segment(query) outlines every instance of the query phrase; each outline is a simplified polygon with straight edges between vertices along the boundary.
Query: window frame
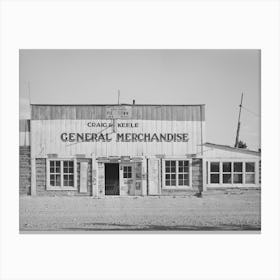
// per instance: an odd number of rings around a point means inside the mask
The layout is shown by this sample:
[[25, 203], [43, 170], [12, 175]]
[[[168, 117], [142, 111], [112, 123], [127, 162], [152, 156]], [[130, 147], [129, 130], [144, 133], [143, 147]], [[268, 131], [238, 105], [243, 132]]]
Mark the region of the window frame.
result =
[[[183, 158], [164, 158], [162, 162], [162, 189], [191, 189], [192, 187], [192, 161], [191, 159]], [[170, 172], [166, 173], [166, 161], [175, 161], [175, 176], [176, 184], [174, 185], [166, 185], [166, 174], [173, 174], [173, 172]], [[189, 185], [179, 185], [179, 174], [188, 174], [189, 178]], [[179, 161], [188, 161], [188, 172], [184, 173], [185, 172], [179, 172]], [[171, 182], [171, 176], [170, 178], [170, 184]]]
[[[47, 158], [46, 161], [46, 174], [47, 178], [46, 190], [77, 190], [77, 160], [74, 158]], [[61, 182], [60, 186], [51, 186], [50, 181], [50, 175], [54, 173], [51, 173], [50, 170], [50, 162], [52, 161], [60, 161], [60, 172]], [[72, 161], [73, 163], [73, 186], [64, 186], [64, 161]], [[67, 173], [68, 176], [71, 173]]]
[[[254, 161], [246, 161], [245, 163], [245, 167], [244, 168], [245, 170], [244, 181], [245, 179], [244, 183], [245, 185], [256, 184], [256, 162]], [[254, 165], [254, 169], [253, 173], [252, 171], [248, 171], [247, 173], [246, 168], [246, 164], [248, 163], [253, 163]], [[247, 175], [254, 175], [254, 183], [248, 182], [250, 183], [247, 183], [246, 176]]]
[[[238, 158], [234, 159], [227, 158], [223, 159], [219, 158], [213, 158], [209, 159], [205, 159], [207, 162], [208, 167], [206, 177], [207, 175], [208, 180], [206, 185], [211, 188], [212, 187], [222, 187], [220, 186], [229, 187], [237, 186], [244, 187], [255, 187], [260, 185], [260, 184], [257, 179], [259, 175], [259, 170], [258, 172], [259, 164], [259, 159], [247, 159], [241, 158], [243, 159]], [[219, 183], [211, 183], [211, 163], [214, 162], [219, 162]], [[223, 163], [227, 163], [231, 161], [231, 183], [223, 183], [223, 174], [230, 174], [229, 172], [223, 172]], [[255, 171], [253, 172], [246, 172], [246, 163], [254, 163]], [[242, 172], [242, 183], [234, 183], [234, 174], [241, 174]], [[246, 174], [254, 174], [254, 183], [246, 183]], [[242, 171], [243, 172], [239, 171], [234, 172], [234, 163], [242, 163]]]

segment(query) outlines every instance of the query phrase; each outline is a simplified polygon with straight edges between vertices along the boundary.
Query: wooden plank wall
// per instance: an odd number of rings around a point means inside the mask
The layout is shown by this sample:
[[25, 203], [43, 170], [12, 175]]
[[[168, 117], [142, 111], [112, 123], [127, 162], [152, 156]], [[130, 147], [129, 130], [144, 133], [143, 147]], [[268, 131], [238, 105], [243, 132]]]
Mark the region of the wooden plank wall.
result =
[[[87, 123], [93, 120], [63, 120], [31, 120], [31, 126], [32, 156], [37, 157], [44, 157], [50, 154], [58, 154], [58, 156], [75, 156], [78, 154], [84, 154], [89, 157], [93, 155], [98, 156], [136, 156], [155, 155], [162, 154], [171, 156], [200, 153], [201, 149], [202, 139], [205, 139], [204, 132], [204, 122], [202, 127], [200, 121], [168, 121], [146, 120], [141, 120], [133, 121], [139, 124], [138, 128], [117, 127], [116, 133], [149, 133], [152, 135], [154, 133], [189, 133], [189, 141], [187, 142], [135, 142], [115, 142], [116, 135], [110, 126], [101, 133], [108, 133], [113, 140], [110, 142], [63, 142], [61, 139], [61, 133], [100, 133], [101, 128], [88, 127]], [[129, 120], [121, 120], [117, 122], [132, 122]], [[101, 121], [109, 124], [111, 121]]]
[[32, 105], [31, 110], [32, 120], [39, 120], [82, 119], [102, 119], [100, 120], [108, 119], [107, 111], [113, 107], [130, 107], [131, 113], [130, 119], [145, 120], [167, 120], [190, 121], [205, 121], [205, 105], [119, 105], [50, 105]]

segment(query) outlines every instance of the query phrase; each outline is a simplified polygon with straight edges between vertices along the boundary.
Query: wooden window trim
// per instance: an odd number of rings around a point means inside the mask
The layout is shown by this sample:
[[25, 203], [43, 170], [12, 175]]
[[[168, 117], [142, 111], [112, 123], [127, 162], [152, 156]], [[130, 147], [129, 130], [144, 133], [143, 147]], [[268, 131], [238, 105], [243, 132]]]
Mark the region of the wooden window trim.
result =
[[[192, 159], [180, 158], [166, 158], [162, 160], [162, 177], [161, 175], [162, 181], [162, 189], [165, 190], [181, 190], [192, 189]], [[175, 161], [176, 175], [175, 180], [176, 178], [176, 186], [166, 186], [165, 182], [166, 178], [165, 180], [166, 161]], [[189, 186], [187, 185], [179, 185], [178, 180], [178, 174], [179, 161], [188, 161], [189, 163], [189, 173], [188, 171], [189, 177]]]
[[[58, 191], [64, 191], [77, 190], [77, 159], [73, 158], [53, 158], [51, 159], [47, 158], [46, 161], [46, 170], [47, 180], [46, 189], [47, 191], [51, 190]], [[61, 186], [51, 186], [50, 183], [50, 161], [60, 161]], [[73, 161], [74, 165], [74, 185], [73, 187], [69, 186], [64, 186], [64, 178], [63, 161]]]
[[[212, 187], [219, 187], [223, 186], [230, 187], [254, 187], [260, 185], [258, 182], [259, 171], [258, 170], [259, 167], [258, 164], [259, 159], [243, 159], [245, 158], [239, 159], [224, 159], [222, 160], [218, 158], [213, 158], [209, 159], [206, 159], [206, 160], [208, 164], [208, 168], [207, 172], [208, 180], [207, 186], [211, 188]], [[223, 173], [222, 166], [223, 162], [231, 162], [232, 166], [232, 183], [223, 183], [222, 178], [221, 178]], [[210, 179], [211, 171], [211, 163], [214, 162], [219, 162], [220, 164], [220, 183], [211, 183], [211, 177]], [[247, 162], [254, 163], [255, 165], [255, 173], [254, 171], [255, 177], [255, 183], [245, 183], [245, 179], [246, 174], [254, 174], [249, 172], [245, 172], [246, 170], [246, 166], [245, 168]], [[234, 163], [236, 162], [241, 162], [242, 164], [242, 183], [234, 183], [233, 179], [233, 175], [236, 174], [241, 174], [241, 172], [234, 172]]]

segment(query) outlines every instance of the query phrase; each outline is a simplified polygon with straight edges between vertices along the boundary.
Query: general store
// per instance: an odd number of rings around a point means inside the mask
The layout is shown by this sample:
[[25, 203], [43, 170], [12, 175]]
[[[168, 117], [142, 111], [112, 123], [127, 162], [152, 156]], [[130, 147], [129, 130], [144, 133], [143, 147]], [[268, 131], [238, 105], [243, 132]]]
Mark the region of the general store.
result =
[[189, 192], [201, 192], [211, 188], [236, 187], [245, 188], [260, 187], [260, 152], [243, 149], [238, 149], [227, 146], [211, 144], [206, 142], [205, 124], [205, 105], [140, 105], [136, 104], [96, 105], [52, 105], [32, 104], [31, 109], [31, 120], [20, 120], [20, 194], [34, 195], [80, 195], [98, 197], [105, 197], [110, 195], [123, 196], [134, 196], [183, 194]]

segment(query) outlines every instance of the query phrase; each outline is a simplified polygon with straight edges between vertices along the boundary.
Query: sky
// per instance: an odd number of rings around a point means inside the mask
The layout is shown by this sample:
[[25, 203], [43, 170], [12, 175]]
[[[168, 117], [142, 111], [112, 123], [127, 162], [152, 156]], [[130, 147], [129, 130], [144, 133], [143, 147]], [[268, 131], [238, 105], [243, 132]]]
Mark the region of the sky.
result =
[[118, 90], [120, 90], [120, 103], [132, 103], [134, 98], [137, 104], [206, 104], [206, 142], [233, 146], [235, 141], [241, 92], [244, 93], [243, 104], [244, 108], [241, 114], [240, 140], [245, 141], [249, 149], [257, 150], [260, 146], [260, 96], [261, 54], [260, 50], [19, 50], [19, 77], [20, 119], [30, 118], [30, 108], [29, 103], [34, 104], [118, 104]]

